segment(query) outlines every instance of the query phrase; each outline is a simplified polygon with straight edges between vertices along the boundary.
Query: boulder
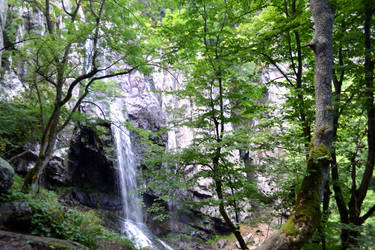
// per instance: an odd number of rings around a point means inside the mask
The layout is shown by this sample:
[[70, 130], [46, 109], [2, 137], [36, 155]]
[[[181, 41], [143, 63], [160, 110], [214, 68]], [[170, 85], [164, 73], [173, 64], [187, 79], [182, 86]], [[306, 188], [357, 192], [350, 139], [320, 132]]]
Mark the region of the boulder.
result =
[[0, 158], [0, 193], [6, 192], [12, 187], [14, 174], [14, 170], [7, 161], [3, 160], [5, 159]]
[[20, 249], [45, 250], [55, 250], [78, 249], [88, 249], [88, 248], [78, 243], [70, 241], [57, 239], [53, 238], [35, 236], [16, 233], [5, 231], [0, 231], [0, 250], [16, 250]]
[[68, 170], [64, 162], [64, 159], [60, 158], [61, 157], [54, 156], [48, 163], [48, 165], [47, 165], [44, 173], [43, 184], [46, 188], [50, 189], [54, 189], [57, 187], [62, 186], [66, 186], [71, 180], [71, 176], [68, 175]]
[[32, 211], [27, 201], [23, 200], [7, 202], [0, 204], [0, 225], [5, 228], [17, 231], [23, 232], [27, 232], [31, 224], [32, 216]]
[[29, 149], [24, 152], [12, 162], [16, 173], [22, 176], [25, 176], [29, 170], [33, 167], [38, 157], [38, 154], [35, 152]]
[[[121, 210], [121, 198], [119, 194], [119, 190], [117, 185], [118, 175], [118, 170], [115, 163], [116, 157], [113, 147], [114, 143], [110, 126], [110, 124], [97, 124], [95, 129], [89, 127], [83, 126], [76, 128], [74, 133], [74, 137], [69, 150], [68, 169], [69, 185], [75, 187], [73, 191], [68, 194], [67, 198], [79, 202], [84, 205], [94, 208], [100, 208], [110, 210]], [[98, 133], [99, 129], [102, 132]]]
[[228, 245], [229, 241], [226, 239], [220, 239], [217, 243], [217, 247], [220, 249], [222, 249], [226, 246]]

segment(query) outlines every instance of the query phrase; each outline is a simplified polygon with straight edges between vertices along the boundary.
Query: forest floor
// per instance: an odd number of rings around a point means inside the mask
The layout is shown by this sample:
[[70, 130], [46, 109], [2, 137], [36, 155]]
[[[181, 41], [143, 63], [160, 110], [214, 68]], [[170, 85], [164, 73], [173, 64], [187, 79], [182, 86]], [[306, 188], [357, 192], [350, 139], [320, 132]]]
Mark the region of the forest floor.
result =
[[[271, 225], [263, 223], [252, 225], [242, 225], [240, 229], [241, 233], [245, 240], [248, 244], [249, 250], [254, 249], [262, 243], [263, 243], [265, 239], [269, 237], [275, 230]], [[227, 250], [236, 249], [240, 249], [239, 244], [233, 234], [231, 236], [220, 239], [212, 244], [212, 249], [220, 249]]]

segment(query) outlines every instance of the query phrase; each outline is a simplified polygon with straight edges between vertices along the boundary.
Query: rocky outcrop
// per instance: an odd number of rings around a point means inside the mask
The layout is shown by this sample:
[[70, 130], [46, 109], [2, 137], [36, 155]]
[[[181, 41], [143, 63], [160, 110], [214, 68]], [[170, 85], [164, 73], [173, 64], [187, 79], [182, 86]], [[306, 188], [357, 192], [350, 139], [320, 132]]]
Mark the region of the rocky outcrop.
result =
[[20, 232], [28, 232], [31, 224], [32, 216], [32, 211], [27, 201], [23, 200], [7, 202], [0, 204], [0, 225], [8, 229]]
[[88, 249], [88, 248], [78, 243], [70, 241], [44, 237], [39, 237], [35, 236], [16, 233], [5, 231], [0, 231], [0, 250], [17, 250], [21, 249], [30, 250], [56, 250], [79, 249]]
[[22, 153], [11, 162], [14, 163], [14, 168], [16, 173], [22, 176], [24, 176], [27, 174], [28, 170], [32, 168], [36, 161], [38, 157], [37, 152], [27, 149], [27, 150]]
[[5, 159], [0, 158], [0, 193], [7, 192], [11, 187], [13, 183], [14, 171], [14, 170], [7, 161], [3, 160]]
[[69, 166], [68, 174], [70, 181], [69, 185], [76, 187], [74, 191], [70, 193], [71, 197], [76, 200], [85, 205], [96, 208], [113, 209], [121, 209], [120, 195], [118, 194], [117, 179], [117, 169], [114, 163], [116, 158], [113, 149], [113, 140], [111, 130], [109, 124], [100, 124], [96, 126], [96, 131], [92, 128], [84, 126], [77, 128], [74, 133], [74, 137], [72, 141], [68, 158]]
[[59, 157], [55, 156], [49, 161], [44, 173], [43, 184], [46, 188], [50, 189], [54, 189], [61, 186], [65, 186], [69, 184], [71, 180], [72, 177], [67, 174], [68, 170], [68, 168], [66, 164], [65, 163], [64, 159], [63, 159]]
[[0, 69], [2, 65], [2, 59], [1, 61], [2, 55], [2, 49], [4, 46], [3, 37], [4, 29], [6, 21], [6, 0], [0, 0]]
[[120, 199], [117, 194], [105, 193], [93, 190], [80, 190], [74, 189], [64, 194], [62, 198], [67, 202], [67, 201], [72, 203], [69, 205], [75, 205], [73, 201], [76, 201], [83, 205], [93, 208], [104, 209], [113, 211], [114, 210], [122, 210], [122, 204]]

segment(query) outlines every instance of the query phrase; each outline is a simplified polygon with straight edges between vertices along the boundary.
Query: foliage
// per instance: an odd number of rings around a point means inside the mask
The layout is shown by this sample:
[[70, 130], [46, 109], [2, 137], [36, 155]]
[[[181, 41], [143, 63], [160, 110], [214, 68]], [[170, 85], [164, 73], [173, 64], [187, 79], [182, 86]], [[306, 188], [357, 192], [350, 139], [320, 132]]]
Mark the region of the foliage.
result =
[[23, 179], [19, 176], [15, 174], [15, 181], [9, 194], [2, 194], [0, 197], [0, 201], [7, 201], [26, 200], [32, 209], [33, 214], [31, 224], [31, 233], [39, 236], [54, 237], [78, 242], [92, 249], [96, 249], [101, 240], [108, 240], [133, 249], [135, 248], [132, 242], [123, 236], [116, 233], [109, 232], [102, 224], [102, 219], [98, 216], [94, 210], [90, 210], [84, 211], [77, 208], [69, 208], [64, 206], [59, 203], [57, 194], [52, 191], [41, 189], [38, 195], [25, 194], [21, 191]]
[[[313, 79], [314, 60], [312, 50], [308, 47], [313, 29], [308, 0], [230, 1], [146, 1], [118, 0], [72, 2], [71, 9], [65, 10], [53, 1], [12, 1], [8, 4], [42, 12], [46, 21], [43, 33], [39, 28], [32, 29], [17, 41], [16, 31], [23, 21], [11, 7], [4, 32], [5, 51], [3, 61], [11, 56], [7, 67], [16, 72], [21, 64], [28, 74], [22, 76], [26, 91], [14, 100], [0, 103], [0, 155], [10, 157], [28, 142], [40, 142], [43, 148], [53, 149], [57, 135], [70, 121], [90, 124], [94, 119], [78, 111], [86, 96], [96, 101], [107, 101], [118, 94], [112, 82], [102, 80], [103, 73], [110, 77], [134, 68], [149, 74], [148, 59], [159, 56], [157, 67], [185, 73], [179, 90], [164, 93], [175, 97], [193, 108], [188, 115], [184, 106], [169, 114], [172, 121], [166, 129], [153, 134], [126, 124], [132, 132], [136, 132], [147, 150], [146, 168], [143, 173], [149, 189], [161, 196], [151, 209], [154, 214], [166, 208], [168, 203], [181, 202], [182, 192], [199, 187], [201, 182], [209, 180], [212, 195], [201, 202], [185, 202], [192, 207], [211, 206], [224, 207], [230, 215], [240, 211], [246, 203], [267, 202], [270, 198], [258, 194], [256, 184], [252, 178], [254, 173], [260, 173], [278, 186], [272, 196], [282, 201], [272, 207], [285, 212], [293, 207], [303, 178], [306, 174], [306, 164], [314, 123], [315, 98]], [[335, 0], [336, 15], [333, 34], [334, 58], [333, 84], [334, 88], [334, 152], [327, 157], [333, 161], [329, 189], [334, 189], [335, 195], [328, 197], [329, 204], [322, 208], [330, 211], [321, 226], [324, 232], [316, 235], [309, 247], [316, 247], [316, 241], [327, 241], [327, 247], [337, 248], [340, 230], [351, 232], [359, 245], [372, 244], [374, 217], [367, 216], [365, 221], [359, 220], [373, 208], [374, 201], [373, 163], [371, 159], [372, 138], [373, 76], [374, 57], [371, 46], [374, 40], [372, 25], [367, 32], [364, 27], [374, 22], [373, 0], [355, 1]], [[95, 240], [76, 233], [83, 220], [56, 205], [56, 199], [44, 191], [43, 197], [32, 206], [40, 213], [35, 220], [39, 234], [59, 234], [91, 244]], [[160, 137], [184, 127], [194, 130], [194, 138], [186, 148], [178, 148], [166, 153]], [[284, 100], [281, 108], [265, 102], [267, 90], [276, 86], [281, 90], [277, 98]], [[66, 231], [49, 228], [47, 222], [56, 217], [55, 228], [59, 224], [63, 212], [71, 221]], [[261, 156], [257, 165], [245, 163], [240, 159], [246, 152]], [[31, 198], [12, 191], [8, 199]], [[279, 72], [276, 76], [265, 77], [269, 70]], [[59, 21], [65, 23], [61, 29], [57, 29]], [[74, 8], [80, 9], [74, 19]], [[100, 132], [100, 126], [95, 126], [96, 132]], [[40, 154], [47, 157], [51, 151]], [[70, 88], [79, 94], [75, 97]], [[90, 96], [91, 92], [101, 93]], [[99, 123], [105, 120], [95, 119]]]
[[21, 100], [15, 100], [13, 101], [0, 103], [0, 155], [4, 156], [4, 154], [8, 156], [12, 154], [12, 151], [22, 148], [25, 144], [30, 143], [34, 143], [40, 138], [41, 132], [38, 109], [35, 106], [21, 102]]
[[[145, 72], [149, 71], [146, 62], [144, 47], [142, 38], [143, 18], [137, 12], [144, 7], [136, 1], [129, 0], [111, 1], [78, 1], [72, 2], [68, 5], [62, 1], [47, 1], [43, 2], [39, 1], [12, 1], [15, 9], [22, 7], [25, 12], [44, 15], [42, 27], [31, 27], [26, 31], [16, 37], [6, 36], [7, 50], [14, 49], [10, 59], [13, 64], [9, 66], [9, 70], [13, 70], [20, 75], [22, 82], [38, 110], [39, 125], [42, 133], [38, 139], [40, 146], [39, 159], [25, 179], [25, 191], [32, 183], [32, 191], [36, 191], [40, 177], [43, 173], [46, 164], [55, 146], [58, 134], [72, 121], [76, 121], [81, 117], [78, 113], [80, 105], [93, 89], [104, 88], [103, 82], [94, 87], [95, 83], [104, 79], [128, 74], [136, 69]], [[23, 17], [13, 16], [5, 34], [13, 34], [13, 30], [18, 29], [21, 23], [14, 21]], [[20, 72], [20, 68], [28, 70]], [[9, 56], [7, 52], [3, 56]]]

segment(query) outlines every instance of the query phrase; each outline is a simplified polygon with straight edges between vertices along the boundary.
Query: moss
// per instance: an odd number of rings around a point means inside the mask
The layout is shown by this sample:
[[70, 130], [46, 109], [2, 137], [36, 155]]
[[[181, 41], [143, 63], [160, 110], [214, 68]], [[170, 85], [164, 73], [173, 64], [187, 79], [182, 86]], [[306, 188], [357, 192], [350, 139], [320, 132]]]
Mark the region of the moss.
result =
[[[307, 171], [308, 173], [304, 178], [301, 184], [301, 187], [298, 193], [297, 198], [296, 205], [292, 214], [286, 223], [282, 226], [281, 230], [287, 235], [293, 236], [298, 235], [305, 235], [312, 234], [314, 230], [319, 224], [320, 219], [321, 215], [320, 208], [320, 196], [319, 191], [322, 179], [320, 168], [322, 161], [317, 162], [311, 156], [308, 161]], [[319, 156], [326, 155], [328, 150], [324, 147], [317, 147], [314, 149], [316, 157], [318, 154]]]
[[67, 243], [66, 243], [59, 241], [60, 242], [56, 241], [50, 241], [49, 243], [48, 241], [48, 246], [54, 249], [66, 249], [66, 250], [70, 249], [74, 249], [73, 246]]
[[319, 130], [318, 132], [317, 130], [317, 135], [320, 136], [322, 136], [325, 132], [327, 130], [331, 127], [330, 126], [326, 124], [327, 125], [323, 125]]
[[314, 154], [318, 156], [319, 157], [321, 157], [328, 156], [328, 159], [331, 159], [331, 154], [328, 148], [322, 144], [320, 144], [314, 148]]
[[320, 144], [316, 146], [312, 144], [309, 146], [310, 154], [310, 159], [311, 159], [316, 162], [317, 161], [322, 159], [326, 159], [329, 161], [333, 160], [332, 159], [332, 157], [330, 151], [325, 145], [321, 144]]
[[299, 234], [299, 230], [296, 227], [293, 222], [293, 218], [291, 216], [286, 223], [282, 225], [281, 230], [287, 235], [295, 235]]

